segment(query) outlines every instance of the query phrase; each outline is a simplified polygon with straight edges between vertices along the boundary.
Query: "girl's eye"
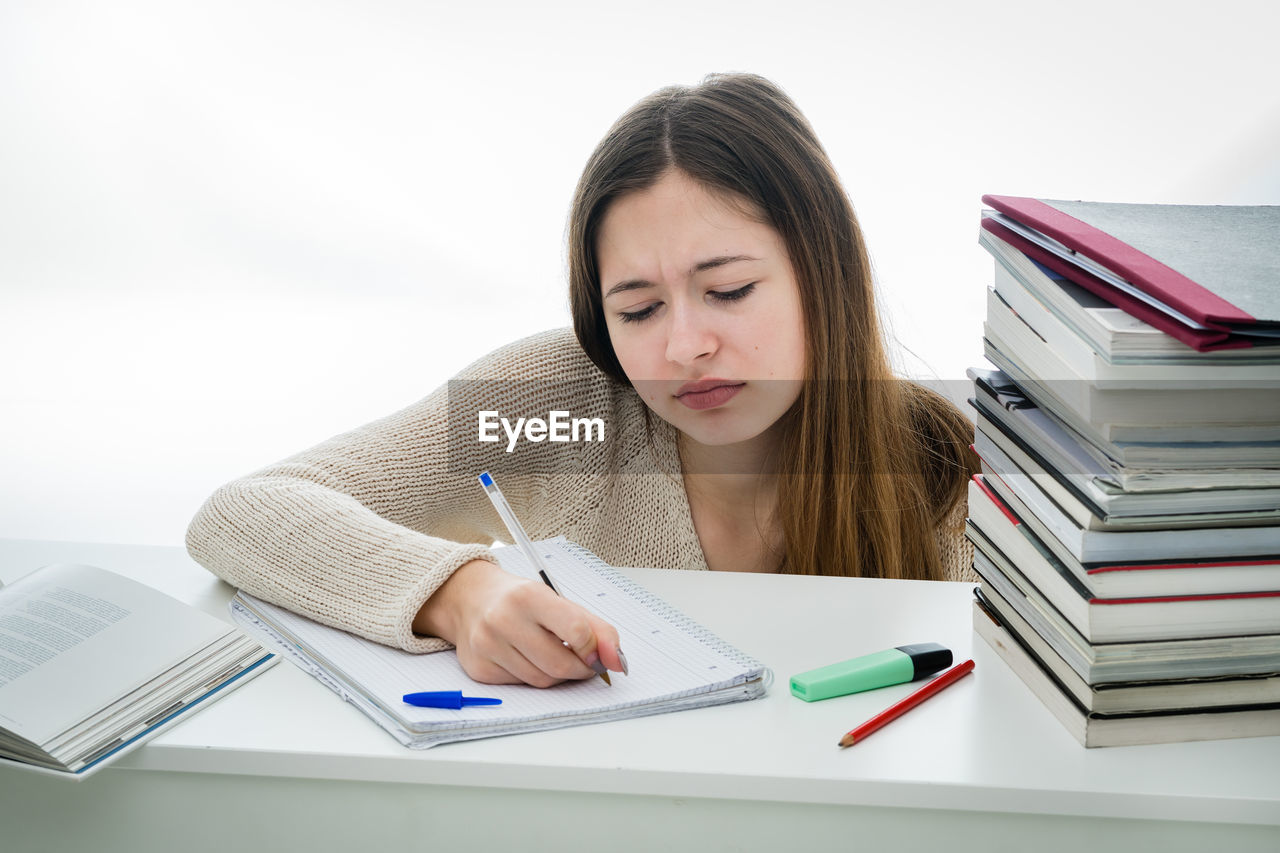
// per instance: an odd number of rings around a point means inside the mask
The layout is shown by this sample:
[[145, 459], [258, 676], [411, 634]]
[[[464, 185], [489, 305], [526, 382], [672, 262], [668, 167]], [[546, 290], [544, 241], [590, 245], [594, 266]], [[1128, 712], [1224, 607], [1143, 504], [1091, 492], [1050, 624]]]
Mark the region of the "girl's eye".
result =
[[715, 300], [725, 302], [733, 302], [744, 298], [750, 294], [756, 286], [756, 282], [752, 282], [739, 288], [728, 291], [708, 291]]
[[[718, 291], [712, 290], [707, 292], [713, 300], [726, 303], [741, 300], [750, 294], [758, 283], [752, 282], [734, 290], [724, 291]], [[663, 303], [655, 302], [641, 309], [634, 311], [624, 311], [618, 312], [619, 319], [624, 323], [630, 323], [641, 322], [649, 318]]]
[[623, 323], [630, 323], [639, 322], [644, 320], [654, 313], [660, 303], [654, 303], [646, 307], [637, 311], [627, 312], [619, 312], [619, 317]]

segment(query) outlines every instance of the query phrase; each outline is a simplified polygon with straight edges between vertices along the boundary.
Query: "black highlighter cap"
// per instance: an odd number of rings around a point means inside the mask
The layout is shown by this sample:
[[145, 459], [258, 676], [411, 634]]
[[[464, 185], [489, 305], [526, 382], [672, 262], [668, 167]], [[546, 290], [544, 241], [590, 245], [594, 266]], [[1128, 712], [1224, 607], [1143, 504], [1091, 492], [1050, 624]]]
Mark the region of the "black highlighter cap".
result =
[[924, 643], [894, 647], [911, 658], [914, 670], [912, 680], [917, 680], [937, 672], [951, 666], [953, 659], [952, 650], [935, 643]]

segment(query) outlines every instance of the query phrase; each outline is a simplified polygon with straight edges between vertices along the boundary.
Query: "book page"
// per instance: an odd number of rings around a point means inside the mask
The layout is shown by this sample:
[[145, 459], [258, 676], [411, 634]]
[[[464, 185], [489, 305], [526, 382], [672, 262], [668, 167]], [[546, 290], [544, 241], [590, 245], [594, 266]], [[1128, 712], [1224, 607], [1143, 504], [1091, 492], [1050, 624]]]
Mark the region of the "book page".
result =
[[60, 564], [42, 568], [0, 590], [0, 726], [41, 745], [234, 628], [225, 623], [142, 584], [105, 570], [83, 565]]

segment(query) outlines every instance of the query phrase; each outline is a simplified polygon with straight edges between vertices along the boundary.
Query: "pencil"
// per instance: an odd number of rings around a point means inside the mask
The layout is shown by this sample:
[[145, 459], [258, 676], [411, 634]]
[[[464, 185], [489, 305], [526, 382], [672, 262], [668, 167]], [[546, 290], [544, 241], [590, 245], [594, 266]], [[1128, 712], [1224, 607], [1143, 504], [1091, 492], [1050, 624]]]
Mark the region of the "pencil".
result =
[[872, 733], [957, 681], [974, 670], [974, 660], [970, 659], [953, 667], [929, 682], [905, 698], [869, 720], [845, 734], [840, 740], [838, 746], [845, 748], [859, 742]]
[[[514, 538], [517, 546], [546, 585], [558, 596], [563, 597], [553, 582], [547, 570], [546, 565], [489, 472], [485, 471], [479, 477], [480, 482], [502, 520]], [[611, 687], [611, 680], [607, 671], [600, 662], [593, 668], [605, 683]]]

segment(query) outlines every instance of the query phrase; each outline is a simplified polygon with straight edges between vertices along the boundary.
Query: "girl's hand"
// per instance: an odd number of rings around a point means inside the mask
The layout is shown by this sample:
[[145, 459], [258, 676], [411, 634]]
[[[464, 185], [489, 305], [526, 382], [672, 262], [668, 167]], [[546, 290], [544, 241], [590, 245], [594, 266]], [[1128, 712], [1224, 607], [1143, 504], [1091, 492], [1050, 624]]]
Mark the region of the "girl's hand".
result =
[[481, 683], [523, 683], [545, 688], [563, 681], [595, 677], [600, 670], [625, 671], [619, 654], [617, 630], [579, 606], [559, 596], [541, 582], [518, 578], [489, 561], [475, 560], [461, 566], [428, 600], [412, 623], [415, 633], [440, 637], [454, 644], [462, 667], [469, 677]]

